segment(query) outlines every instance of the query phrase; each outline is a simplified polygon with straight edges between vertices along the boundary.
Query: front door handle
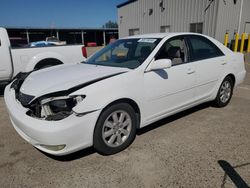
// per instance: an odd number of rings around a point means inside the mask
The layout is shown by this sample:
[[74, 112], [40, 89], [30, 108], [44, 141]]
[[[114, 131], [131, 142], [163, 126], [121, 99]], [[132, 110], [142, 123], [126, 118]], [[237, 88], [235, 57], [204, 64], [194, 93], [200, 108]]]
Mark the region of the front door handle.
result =
[[221, 61], [221, 65], [226, 65], [227, 63], [227, 61], [223, 60]]
[[187, 74], [191, 74], [195, 73], [195, 70], [191, 68], [190, 67], [187, 71]]

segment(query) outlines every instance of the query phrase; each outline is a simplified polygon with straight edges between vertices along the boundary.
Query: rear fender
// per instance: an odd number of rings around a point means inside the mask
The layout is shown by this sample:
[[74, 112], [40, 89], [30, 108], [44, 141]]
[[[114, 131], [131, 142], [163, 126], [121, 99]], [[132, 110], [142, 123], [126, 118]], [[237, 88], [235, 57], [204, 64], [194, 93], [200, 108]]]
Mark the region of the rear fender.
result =
[[43, 60], [48, 59], [56, 59], [62, 62], [63, 63], [67, 62], [67, 59], [63, 56], [57, 53], [51, 52], [46, 52], [38, 54], [37, 55], [31, 58], [26, 67], [25, 72], [28, 72], [34, 70], [35, 66], [40, 62]]

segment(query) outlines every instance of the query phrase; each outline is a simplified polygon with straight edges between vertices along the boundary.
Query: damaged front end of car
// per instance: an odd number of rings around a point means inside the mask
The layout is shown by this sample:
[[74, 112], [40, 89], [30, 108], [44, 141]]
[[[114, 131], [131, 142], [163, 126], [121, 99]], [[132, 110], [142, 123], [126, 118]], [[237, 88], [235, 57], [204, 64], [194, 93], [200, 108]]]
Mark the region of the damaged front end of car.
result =
[[[74, 113], [72, 109], [78, 104], [83, 101], [86, 96], [84, 95], [73, 96], [69, 95], [73, 90], [71, 89], [52, 93], [41, 96], [36, 98], [35, 96], [25, 94], [20, 91], [21, 86], [25, 80], [31, 72], [27, 72], [29, 73], [20, 73], [12, 80], [14, 80], [11, 85], [11, 88], [15, 90], [16, 99], [21, 103], [23, 107], [29, 109], [26, 113], [27, 115], [32, 117], [49, 121], [58, 121], [63, 119], [69, 116]], [[76, 87], [74, 90], [77, 89]]]
[[53, 97], [54, 94], [50, 94], [52, 95], [51, 97], [49, 93], [46, 96], [42, 96], [31, 102], [29, 106], [28, 105], [29, 110], [26, 114], [32, 117], [46, 120], [51, 121], [58, 121], [63, 119], [69, 116], [74, 113], [72, 109], [78, 104], [84, 100], [85, 96], [86, 95], [78, 96], [63, 96], [65, 95]]
[[94, 109], [90, 111], [79, 113], [75, 113], [73, 110], [73, 108], [83, 101], [86, 97], [86, 95], [73, 95], [71, 94], [80, 89], [100, 81], [126, 72], [121, 72], [109, 75], [94, 79], [78, 85], [72, 87], [65, 90], [58, 91], [40, 96], [34, 96], [23, 93], [21, 87], [25, 80], [30, 74], [31, 72], [26, 73], [20, 73], [14, 78], [12, 83], [11, 88], [15, 90], [15, 97], [22, 105], [24, 107], [29, 110], [26, 113], [27, 115], [32, 117], [49, 121], [58, 121], [66, 118], [74, 113], [77, 116], [82, 116], [95, 111], [99, 109]]

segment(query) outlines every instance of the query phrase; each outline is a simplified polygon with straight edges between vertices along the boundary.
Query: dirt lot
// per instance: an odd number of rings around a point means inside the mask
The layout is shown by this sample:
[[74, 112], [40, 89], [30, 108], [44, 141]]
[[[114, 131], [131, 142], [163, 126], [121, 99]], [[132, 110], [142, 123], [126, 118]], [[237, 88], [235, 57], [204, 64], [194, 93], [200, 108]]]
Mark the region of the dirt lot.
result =
[[128, 188], [133, 187], [230, 187], [242, 187], [247, 184], [250, 185], [250, 68], [250, 64], [246, 63], [248, 74], [244, 84], [237, 87], [231, 102], [227, 107], [220, 109], [215, 108], [205, 104], [163, 120], [139, 131], [137, 138], [129, 148], [118, 154], [111, 156], [102, 156], [95, 152], [92, 148], [84, 150], [69, 156], [62, 158], [52, 158], [40, 152], [20, 138], [11, 125], [4, 104], [4, 100], [0, 96], [0, 187], [66, 187], [124, 187]]

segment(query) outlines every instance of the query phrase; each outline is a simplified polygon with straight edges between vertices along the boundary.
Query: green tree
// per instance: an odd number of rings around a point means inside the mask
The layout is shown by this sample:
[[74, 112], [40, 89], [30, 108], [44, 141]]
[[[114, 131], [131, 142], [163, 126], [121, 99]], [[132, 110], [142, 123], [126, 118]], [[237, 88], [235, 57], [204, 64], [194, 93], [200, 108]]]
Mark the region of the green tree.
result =
[[118, 26], [117, 22], [114, 22], [110, 20], [109, 21], [105, 23], [102, 27], [105, 28], [118, 28]]

